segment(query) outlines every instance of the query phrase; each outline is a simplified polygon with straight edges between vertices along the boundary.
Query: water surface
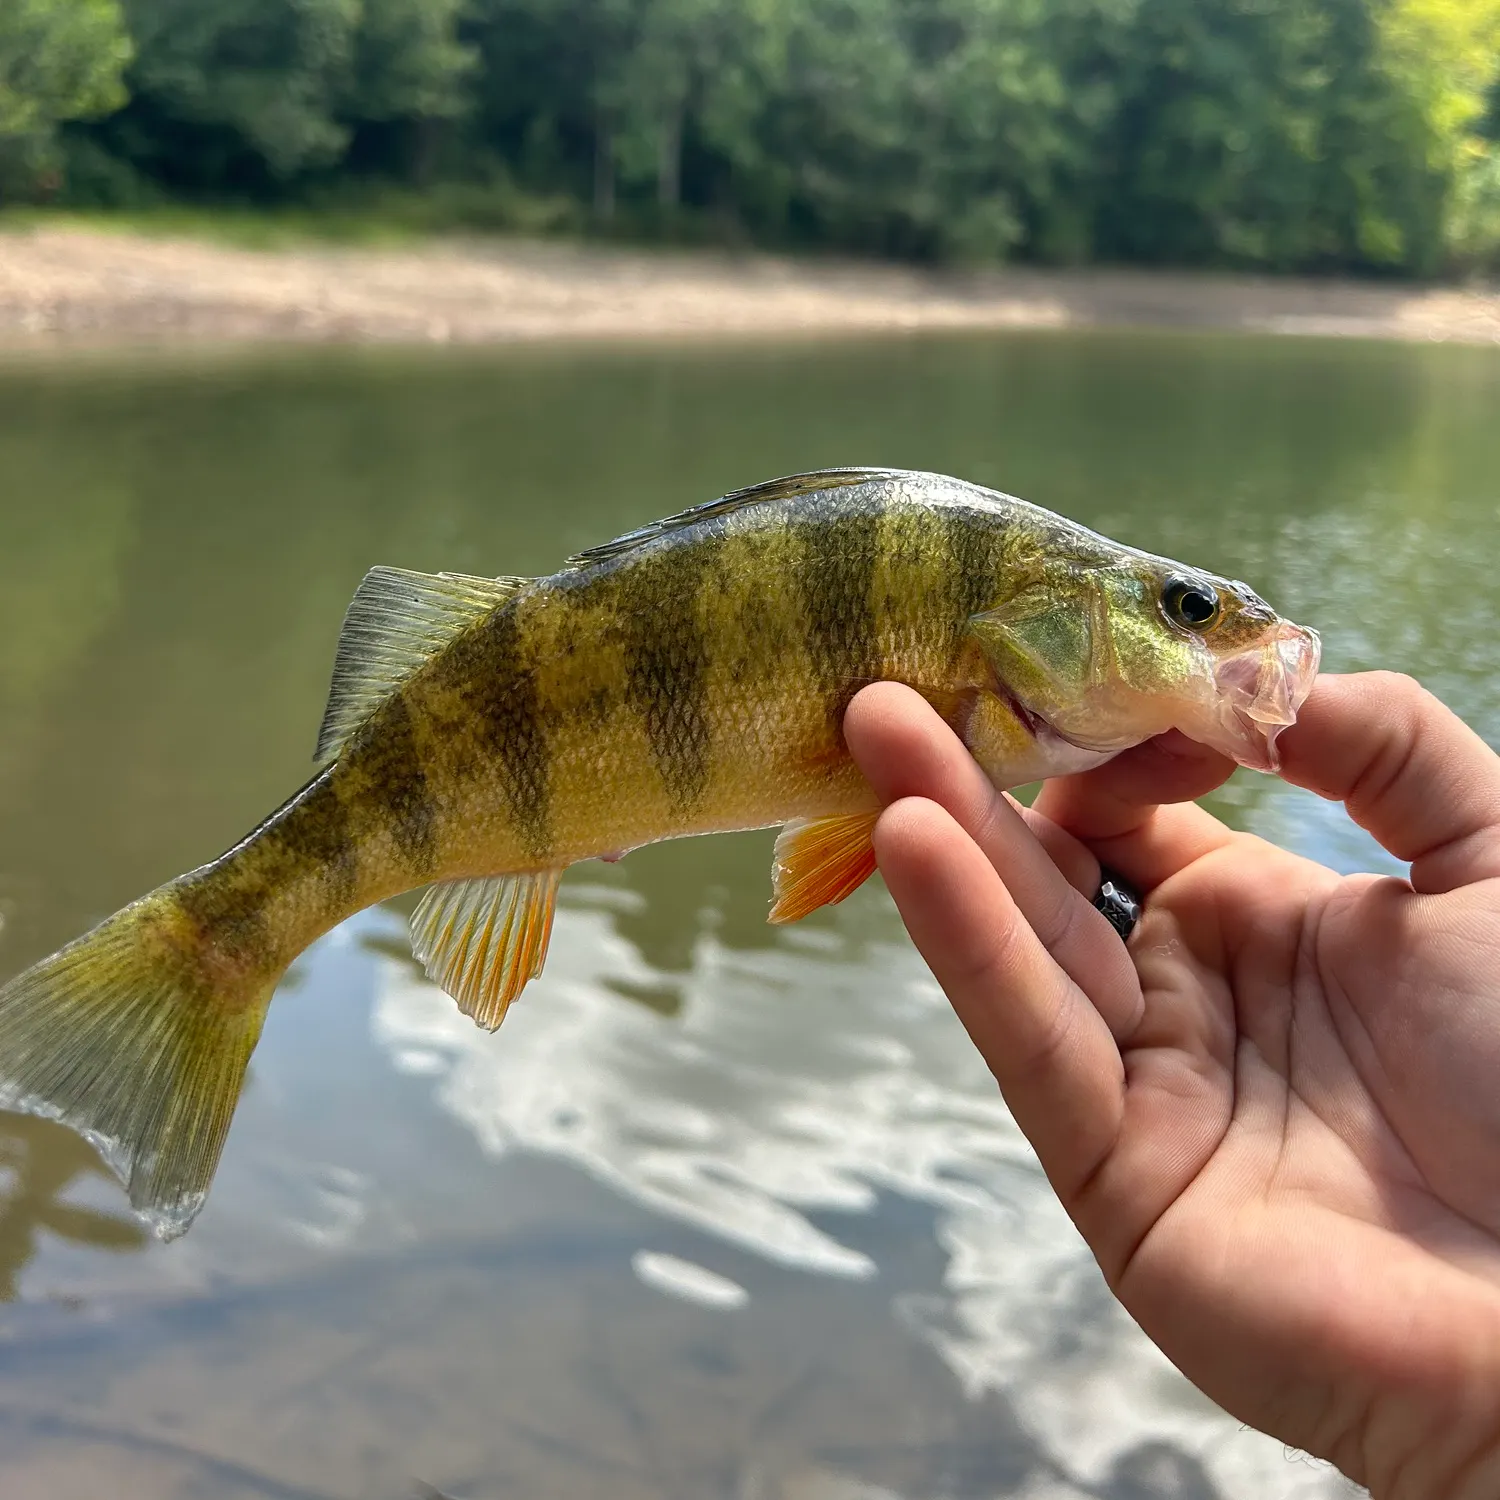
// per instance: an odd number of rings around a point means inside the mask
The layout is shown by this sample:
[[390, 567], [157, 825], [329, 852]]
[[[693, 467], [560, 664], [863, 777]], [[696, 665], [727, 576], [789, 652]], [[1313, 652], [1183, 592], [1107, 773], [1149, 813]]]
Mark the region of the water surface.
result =
[[[749, 835], [660, 846], [568, 877], [547, 972], [494, 1038], [478, 1033], [410, 964], [397, 907], [363, 914], [298, 961], [273, 1009], [212, 1199], [191, 1236], [166, 1248], [142, 1237], [88, 1147], [57, 1126], [0, 1115], [0, 1492], [51, 1497], [503, 1496], [510, 1500], [937, 1500], [1325, 1500], [1346, 1488], [1219, 1413], [1176, 1376], [1114, 1305], [877, 884], [788, 932], [765, 927], [770, 837]], [[0, 967], [12, 972], [152, 885], [220, 851], [305, 778], [343, 604], [371, 562], [488, 573], [548, 572], [566, 553], [703, 498], [782, 472], [847, 463], [936, 468], [1017, 492], [1132, 542], [1251, 580], [1285, 612], [1324, 630], [1328, 665], [1413, 670], [1498, 740], [1495, 533], [1500, 497], [1500, 357], [1485, 350], [1134, 334], [1048, 335], [753, 347], [57, 361], [0, 369]], [[1338, 810], [1243, 772], [1213, 799], [1222, 815], [1344, 868], [1390, 866]]]

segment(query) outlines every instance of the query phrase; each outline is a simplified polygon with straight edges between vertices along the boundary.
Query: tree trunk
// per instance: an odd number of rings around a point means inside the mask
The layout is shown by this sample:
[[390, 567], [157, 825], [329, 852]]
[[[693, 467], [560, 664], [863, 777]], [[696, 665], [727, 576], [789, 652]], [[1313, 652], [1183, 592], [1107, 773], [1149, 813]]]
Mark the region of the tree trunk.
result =
[[596, 124], [596, 141], [593, 206], [594, 216], [599, 223], [610, 223], [614, 218], [616, 202], [616, 181], [612, 123], [601, 117]]
[[414, 123], [410, 159], [410, 169], [411, 179], [417, 188], [424, 191], [431, 187], [434, 175], [434, 167], [437, 159], [439, 122], [429, 117], [420, 117]]
[[683, 112], [680, 104], [672, 107], [662, 122], [658, 139], [658, 202], [663, 209], [675, 210], [681, 202], [681, 167]]

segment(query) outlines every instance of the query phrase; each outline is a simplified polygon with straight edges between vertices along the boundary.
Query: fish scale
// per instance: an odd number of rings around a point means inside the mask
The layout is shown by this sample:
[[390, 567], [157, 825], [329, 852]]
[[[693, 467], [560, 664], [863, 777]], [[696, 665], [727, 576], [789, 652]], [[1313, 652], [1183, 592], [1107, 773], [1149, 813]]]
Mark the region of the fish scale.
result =
[[1246, 587], [1121, 545], [1025, 502], [942, 476], [879, 470], [831, 470], [774, 481], [672, 516], [577, 556], [549, 578], [485, 578], [373, 568], [347, 611], [318, 749], [325, 767], [228, 853], [154, 891], [0, 989], [0, 1103], [66, 1121], [97, 1141], [143, 1215], [163, 1237], [184, 1231], [204, 1201], [266, 1009], [285, 967], [316, 937], [367, 904], [430, 885], [412, 920], [413, 952], [470, 1017], [494, 1028], [519, 990], [542, 970], [560, 873], [575, 862], [678, 836], [778, 824], [771, 919], [784, 922], [847, 896], [874, 870], [875, 799], [843, 746], [842, 714], [861, 686], [885, 678], [909, 684], [938, 709], [999, 788], [1082, 769], [1168, 728], [1178, 728], [1266, 770], [1275, 766], [1274, 736], [1295, 714], [1317, 668], [1316, 635], [1281, 620]]

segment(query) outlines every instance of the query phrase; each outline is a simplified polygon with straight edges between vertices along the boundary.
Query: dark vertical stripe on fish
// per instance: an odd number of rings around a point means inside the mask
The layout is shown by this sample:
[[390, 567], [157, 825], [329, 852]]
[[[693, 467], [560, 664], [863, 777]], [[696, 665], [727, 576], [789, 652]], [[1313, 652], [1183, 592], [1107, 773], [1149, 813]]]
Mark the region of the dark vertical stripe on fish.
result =
[[543, 709], [532, 670], [526, 662], [525, 645], [518, 608], [513, 603], [498, 610], [489, 618], [467, 661], [454, 663], [459, 679], [471, 685], [486, 751], [496, 757], [502, 768], [502, 786], [511, 818], [528, 852], [540, 862], [551, 852], [551, 755]]
[[275, 935], [269, 931], [265, 908], [272, 890], [300, 877], [313, 876], [328, 911], [342, 916], [355, 907], [358, 878], [358, 853], [330, 770], [324, 770], [224, 858], [184, 878], [173, 891], [177, 906], [215, 949], [237, 960], [259, 960], [276, 951]]
[[999, 522], [968, 507], [949, 506], [938, 511], [942, 537], [948, 563], [944, 576], [950, 594], [946, 611], [954, 625], [953, 651], [960, 650], [968, 621], [973, 615], [993, 606], [1004, 592], [1004, 582], [1000, 576], [1003, 553], [1004, 528]]
[[619, 610], [625, 633], [628, 700], [644, 724], [655, 766], [670, 797], [680, 811], [689, 811], [701, 795], [707, 780], [711, 747], [711, 728], [707, 695], [709, 653], [700, 622], [700, 593], [717, 577], [713, 562], [723, 543], [720, 536], [705, 536], [620, 576]]
[[407, 873], [419, 884], [437, 865], [436, 807], [415, 734], [412, 715], [400, 691], [383, 706], [378, 738], [366, 748], [365, 768], [380, 788], [381, 798], [389, 812], [392, 838]]
[[270, 856], [320, 878], [330, 910], [341, 911], [352, 910], [357, 903], [359, 871], [358, 839], [352, 810], [341, 801], [335, 776], [313, 782], [293, 813], [267, 832], [264, 844]]
[[802, 545], [795, 568], [808, 622], [807, 649], [814, 674], [830, 700], [830, 713], [840, 714], [859, 687], [878, 678], [883, 660], [870, 596], [880, 556], [882, 509], [867, 503], [853, 510], [834, 503], [825, 515], [810, 518], [801, 534]]
[[262, 882], [246, 883], [219, 869], [189, 875], [176, 885], [171, 896], [207, 946], [234, 961], [255, 961], [274, 951], [265, 916], [267, 889]]

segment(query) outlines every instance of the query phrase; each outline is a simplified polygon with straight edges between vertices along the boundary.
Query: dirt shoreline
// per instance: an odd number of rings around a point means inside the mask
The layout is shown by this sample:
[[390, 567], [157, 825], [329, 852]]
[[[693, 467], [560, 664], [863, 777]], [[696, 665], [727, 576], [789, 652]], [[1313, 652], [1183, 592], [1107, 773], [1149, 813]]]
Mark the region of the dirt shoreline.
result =
[[311, 247], [258, 251], [200, 241], [48, 226], [0, 233], [0, 346], [187, 342], [474, 343], [567, 338], [598, 339], [900, 330], [1133, 326], [1194, 328], [1500, 345], [1500, 291], [1135, 271], [1039, 271], [931, 272], [860, 264], [707, 253], [647, 253], [539, 242], [447, 240], [409, 248], [357, 249]]

